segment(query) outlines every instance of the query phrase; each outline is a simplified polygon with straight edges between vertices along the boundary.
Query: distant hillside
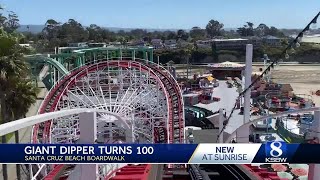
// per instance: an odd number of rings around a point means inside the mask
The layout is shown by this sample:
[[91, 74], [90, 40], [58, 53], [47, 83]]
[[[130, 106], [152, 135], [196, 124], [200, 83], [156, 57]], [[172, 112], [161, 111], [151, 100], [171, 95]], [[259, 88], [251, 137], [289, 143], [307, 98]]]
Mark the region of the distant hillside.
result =
[[[28, 25], [21, 25], [18, 29], [19, 32], [23, 32], [30, 31], [32, 33], [38, 33], [42, 31], [45, 26], [43, 25], [29, 25], [29, 30], [27, 29]], [[104, 27], [104, 28], [114, 32], [116, 32], [120, 30], [123, 30], [127, 32], [138, 28], [125, 28], [109, 27]], [[160, 31], [176, 31], [179, 29], [145, 29], [149, 32]]]
[[30, 31], [30, 32], [34, 33], [38, 33], [42, 31], [42, 29], [46, 26], [42, 25], [29, 25], [29, 29], [28, 31], [28, 27], [27, 29], [28, 25], [21, 25], [18, 29], [19, 32], [25, 32]]
[[[42, 29], [46, 26], [42, 25], [29, 25], [29, 31], [33, 33], [38, 33], [42, 31]], [[284, 34], [288, 36], [299, 33], [302, 30], [298, 29], [280, 29]], [[114, 32], [118, 32], [119, 30], [123, 30], [126, 32], [130, 31], [138, 28], [127, 28], [109, 27], [104, 27], [104, 28]], [[147, 32], [162, 31], [176, 31], [179, 29], [154, 29], [150, 28], [145, 30], [149, 31]], [[20, 32], [24, 32], [28, 31], [27, 25], [21, 25], [19, 29], [17, 30]], [[320, 33], [320, 29], [316, 30], [315, 30], [308, 32], [312, 35], [313, 34], [318, 34]], [[224, 28], [225, 31], [229, 31], [233, 30], [235, 31], [238, 29], [236, 28]], [[190, 29], [185, 29], [185, 31], [190, 31]]]

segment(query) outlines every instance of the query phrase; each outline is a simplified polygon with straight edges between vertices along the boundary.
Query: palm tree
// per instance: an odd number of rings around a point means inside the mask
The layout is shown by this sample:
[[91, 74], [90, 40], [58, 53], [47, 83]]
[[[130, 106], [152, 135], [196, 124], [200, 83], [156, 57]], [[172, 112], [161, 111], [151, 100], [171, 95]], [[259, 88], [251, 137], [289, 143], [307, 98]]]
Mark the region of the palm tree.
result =
[[194, 52], [195, 48], [194, 44], [188, 44], [188, 45], [185, 50], [185, 57], [187, 60], [187, 78], [189, 78], [189, 69], [190, 69], [189, 65], [189, 61], [192, 56], [193, 52]]
[[[36, 101], [37, 95], [39, 92], [39, 90], [32, 80], [28, 79], [12, 79], [11, 82], [12, 82], [14, 86], [11, 92], [12, 92], [7, 98], [7, 107], [10, 112], [9, 113], [10, 117], [9, 120], [12, 121], [25, 117], [31, 105], [33, 105]], [[20, 172], [20, 165], [16, 163], [16, 169], [17, 179], [19, 180], [21, 179]], [[15, 131], [15, 143], [18, 144], [19, 142], [19, 131]]]
[[[10, 95], [15, 86], [12, 79], [19, 78], [23, 78], [27, 77], [25, 73], [29, 72], [29, 68], [25, 62], [22, 57], [23, 53], [23, 49], [19, 46], [18, 41], [18, 37], [14, 35], [7, 33], [2, 29], [0, 29], [0, 85], [1, 83], [0, 90], [0, 110], [1, 108], [0, 115], [2, 120], [0, 123], [5, 123], [9, 121], [10, 115], [7, 105], [7, 99]], [[3, 163], [3, 179], [6, 180], [8, 179], [7, 170], [7, 165]], [[6, 143], [6, 136], [1, 136], [2, 143]]]

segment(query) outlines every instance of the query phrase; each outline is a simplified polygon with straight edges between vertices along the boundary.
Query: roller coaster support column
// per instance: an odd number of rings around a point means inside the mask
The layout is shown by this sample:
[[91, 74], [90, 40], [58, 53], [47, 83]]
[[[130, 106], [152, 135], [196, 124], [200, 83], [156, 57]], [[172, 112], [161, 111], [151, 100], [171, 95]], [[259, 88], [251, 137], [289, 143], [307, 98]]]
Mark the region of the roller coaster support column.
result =
[[[246, 47], [246, 57], [245, 76], [245, 89], [248, 88], [251, 83], [252, 69], [252, 65], [253, 49], [253, 45], [251, 44], [247, 44]], [[244, 116], [243, 123], [244, 124], [250, 121], [250, 112], [251, 104], [250, 106], [251, 93], [251, 89], [252, 88], [248, 89], [244, 95], [244, 111], [243, 118]], [[251, 126], [244, 126], [240, 128], [239, 128], [237, 136], [237, 142], [240, 143], [248, 143], [249, 141], [249, 133], [250, 135], [249, 127]]]
[[54, 85], [57, 81], [57, 75], [56, 70], [57, 69], [53, 68], [53, 73], [54, 71], [53, 76], [53, 81], [54, 79], [53, 83]]
[[[97, 131], [96, 116], [96, 112], [85, 112], [87, 113], [83, 113], [79, 114], [79, 118], [80, 136], [79, 143], [82, 144], [94, 144], [97, 138]], [[68, 179], [71, 180], [94, 180], [97, 178], [96, 176], [98, 169], [96, 168], [98, 168], [96, 164], [81, 164], [76, 166], [76, 168]]]
[[153, 49], [151, 49], [150, 52], [150, 61], [153, 62]]
[[96, 62], [96, 58], [97, 54], [96, 56], [96, 51], [91, 52], [93, 53], [93, 58], [95, 63]]
[[149, 64], [149, 60], [148, 53], [147, 51], [144, 51], [144, 57], [146, 64]]
[[143, 59], [147, 59], [147, 53], [144, 49], [142, 52], [143, 52]]
[[[318, 110], [319, 111], [314, 111], [314, 119], [311, 128], [312, 132], [311, 133], [311, 137], [318, 140], [320, 139], [320, 111]], [[319, 180], [320, 178], [320, 164], [309, 164], [309, 169], [308, 180]], [[319, 144], [319, 141], [318, 142]]]
[[132, 60], [135, 61], [135, 50], [132, 50]]

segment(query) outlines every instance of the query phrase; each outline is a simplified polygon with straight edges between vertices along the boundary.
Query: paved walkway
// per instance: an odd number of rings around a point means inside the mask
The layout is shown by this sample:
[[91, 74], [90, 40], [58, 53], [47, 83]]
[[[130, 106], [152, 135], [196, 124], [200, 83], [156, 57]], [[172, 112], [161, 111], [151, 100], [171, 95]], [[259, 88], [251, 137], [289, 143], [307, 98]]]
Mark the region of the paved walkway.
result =
[[[34, 105], [30, 107], [30, 108], [26, 116], [29, 117], [37, 114], [38, 109], [40, 106], [42, 102], [42, 100], [45, 96], [47, 94], [47, 90], [48, 89], [44, 88], [39, 89], [41, 90], [38, 96], [38, 99]], [[19, 133], [20, 143], [30, 143], [31, 137], [31, 127], [29, 127], [19, 130]], [[10, 164], [6, 167], [8, 167], [8, 174], [9, 180], [16, 180], [16, 169], [14, 164]], [[3, 180], [2, 170], [2, 166], [0, 164], [0, 180]], [[15, 143], [15, 138], [13, 135], [12, 138], [6, 143]], [[43, 83], [39, 84], [40, 87], [44, 87]]]
[[[226, 82], [227, 81], [221, 80], [219, 83], [219, 87], [215, 88], [212, 95], [214, 97], [218, 97], [222, 99], [220, 101], [209, 104], [197, 104], [196, 106], [200, 107], [205, 108], [214, 112], [222, 108], [226, 109], [227, 115], [227, 117], [230, 113], [234, 105], [239, 94], [234, 87], [232, 88], [228, 88]], [[225, 130], [225, 132], [230, 134], [243, 124], [243, 115], [239, 115], [240, 110], [238, 109], [236, 110], [235, 110]]]

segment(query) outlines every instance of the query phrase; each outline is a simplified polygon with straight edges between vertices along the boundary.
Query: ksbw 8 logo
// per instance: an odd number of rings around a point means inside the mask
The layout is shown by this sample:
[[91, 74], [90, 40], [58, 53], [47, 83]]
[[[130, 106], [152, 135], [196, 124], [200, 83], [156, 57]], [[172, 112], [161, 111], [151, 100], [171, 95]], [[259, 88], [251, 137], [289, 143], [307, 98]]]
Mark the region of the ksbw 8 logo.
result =
[[268, 163], [284, 163], [287, 161], [286, 154], [286, 144], [285, 142], [275, 141], [273, 142], [267, 142], [265, 146], [265, 151], [266, 155], [265, 162]]

